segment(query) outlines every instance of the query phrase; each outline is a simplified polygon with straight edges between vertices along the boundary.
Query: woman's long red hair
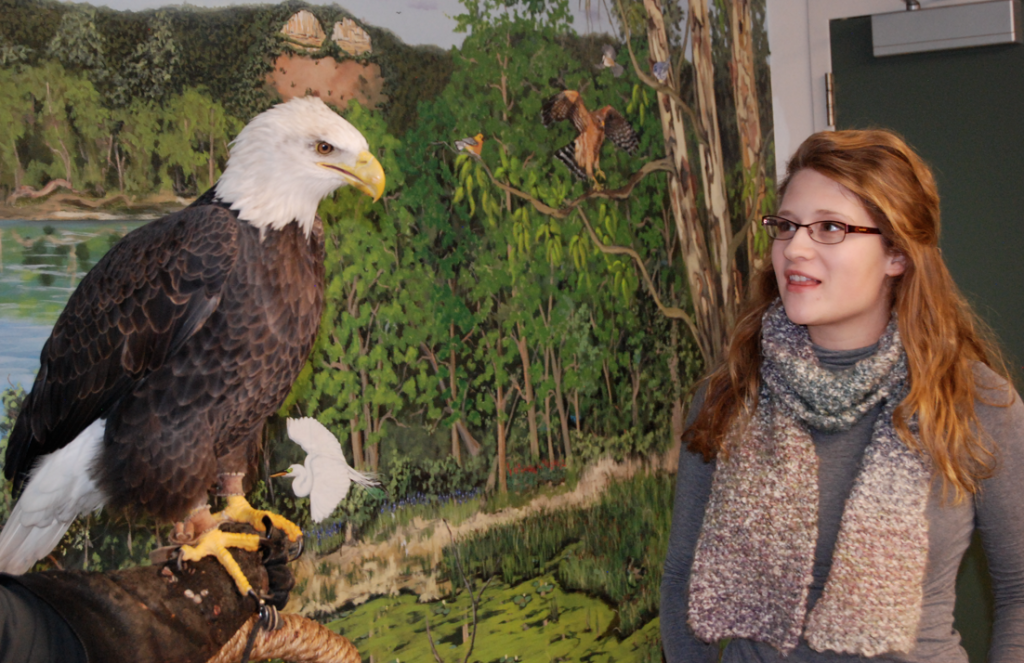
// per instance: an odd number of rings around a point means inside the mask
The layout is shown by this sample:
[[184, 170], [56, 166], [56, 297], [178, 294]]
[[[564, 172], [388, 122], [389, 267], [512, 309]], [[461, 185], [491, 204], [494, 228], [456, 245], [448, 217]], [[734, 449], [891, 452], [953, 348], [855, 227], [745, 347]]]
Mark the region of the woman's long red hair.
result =
[[[891, 281], [891, 295], [909, 364], [910, 392], [894, 413], [894, 424], [905, 444], [930, 456], [937, 472], [958, 499], [978, 491], [980, 480], [990, 475], [995, 466], [992, 445], [981, 437], [974, 403], [997, 385], [979, 384], [974, 368], [976, 361], [987, 365], [1009, 382], [1005, 364], [990, 331], [975, 315], [954, 284], [939, 250], [940, 211], [938, 192], [931, 170], [899, 136], [887, 130], [821, 132], [806, 139], [789, 163], [785, 181], [780, 185], [779, 201], [795, 173], [810, 168], [843, 185], [859, 198], [876, 222], [889, 249], [906, 257], [906, 271]], [[780, 294], [770, 261], [752, 277], [749, 298], [735, 328], [725, 361], [708, 376], [704, 406], [684, 435], [690, 450], [710, 459], [728, 450], [727, 436], [736, 424], [743, 426], [756, 406], [760, 382], [762, 315]], [[916, 413], [921, 434], [916, 440], [910, 433], [907, 420]], [[1007, 388], [1005, 401], [1000, 397], [997, 404], [1010, 404], [1013, 392]]]

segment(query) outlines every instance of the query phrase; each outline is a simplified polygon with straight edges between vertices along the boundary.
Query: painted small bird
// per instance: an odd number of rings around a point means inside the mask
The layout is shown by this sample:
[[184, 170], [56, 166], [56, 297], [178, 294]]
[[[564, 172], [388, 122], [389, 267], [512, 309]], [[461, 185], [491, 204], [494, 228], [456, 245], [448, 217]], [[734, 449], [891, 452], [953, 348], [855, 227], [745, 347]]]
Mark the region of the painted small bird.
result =
[[[4, 471], [19, 498], [0, 535], [0, 572], [23, 573], [52, 550], [76, 517], [101, 507], [128, 514], [145, 513], [163, 522], [175, 523], [181, 562], [217, 555], [243, 595], [254, 591], [226, 548], [257, 549], [260, 537], [219, 531], [225, 521], [248, 523], [261, 532], [266, 517], [296, 543], [302, 531], [281, 516], [254, 509], [244, 497], [244, 479], [254, 468], [266, 419], [279, 408], [310, 353], [324, 308], [324, 232], [316, 211], [320, 200], [345, 185], [378, 199], [384, 190], [385, 174], [361, 133], [314, 96], [281, 103], [250, 120], [234, 141], [224, 173], [213, 187], [186, 208], [128, 233], [83, 277], [42, 349], [40, 371], [9, 436]], [[209, 494], [226, 497], [226, 509], [210, 514]]]
[[592, 113], [586, 109], [578, 92], [573, 90], [566, 90], [548, 99], [543, 105], [541, 116], [542, 124], [546, 127], [557, 121], [570, 120], [579, 134], [574, 141], [556, 151], [555, 156], [566, 165], [577, 178], [594, 180], [596, 188], [602, 188], [595, 175], [605, 179], [604, 173], [600, 170], [600, 150], [606, 136], [616, 145], [631, 155], [635, 153], [639, 145], [638, 137], [626, 119], [611, 106], [606, 106]]
[[669, 74], [669, 61], [663, 61], [655, 62], [652, 69], [653, 74], [659, 83], [665, 83]]
[[455, 141], [455, 148], [460, 151], [465, 151], [478, 158], [481, 156], [482, 149], [484, 141], [484, 136], [481, 132], [472, 137], [469, 137], [461, 139]]
[[370, 475], [359, 472], [349, 466], [337, 438], [315, 418], [287, 419], [286, 425], [289, 437], [294, 441], [308, 454], [303, 463], [291, 465], [288, 470], [271, 476], [293, 478], [292, 491], [298, 497], [310, 497], [311, 514], [313, 521], [318, 523], [327, 518], [347, 495], [353, 482], [366, 487], [380, 486], [379, 482]]
[[602, 47], [602, 59], [600, 63], [594, 65], [597, 70], [601, 70], [609, 67], [615, 77], [619, 77], [624, 73], [624, 68], [615, 62], [616, 50], [611, 45], [607, 44]]

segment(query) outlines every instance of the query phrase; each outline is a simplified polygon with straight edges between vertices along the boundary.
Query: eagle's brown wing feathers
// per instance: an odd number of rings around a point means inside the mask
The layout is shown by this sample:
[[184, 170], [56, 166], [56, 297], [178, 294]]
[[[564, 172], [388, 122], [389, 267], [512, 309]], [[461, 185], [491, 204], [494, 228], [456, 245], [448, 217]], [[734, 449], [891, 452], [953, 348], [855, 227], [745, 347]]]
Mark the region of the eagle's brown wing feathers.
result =
[[217, 206], [185, 210], [137, 229], [112, 248], [83, 279], [58, 320], [42, 351], [40, 371], [9, 439], [5, 468], [6, 477], [15, 479], [16, 491], [22, 485], [36, 458], [56, 450], [70, 442], [95, 419], [107, 417], [111, 408], [179, 348], [203, 325], [220, 300], [220, 288], [235, 262], [237, 222], [231, 213]]
[[[256, 460], [265, 421], [279, 407], [307, 358], [318, 329], [323, 306], [323, 252], [322, 225], [315, 223], [309, 239], [296, 223], [266, 234], [238, 220], [234, 267], [225, 277], [218, 305], [185, 342], [117, 404], [116, 414], [109, 419], [100, 480], [113, 508], [140, 507], [162, 519], [178, 520], [214, 486], [220, 473], [250, 472]], [[219, 245], [213, 245], [201, 256], [212, 257]]]

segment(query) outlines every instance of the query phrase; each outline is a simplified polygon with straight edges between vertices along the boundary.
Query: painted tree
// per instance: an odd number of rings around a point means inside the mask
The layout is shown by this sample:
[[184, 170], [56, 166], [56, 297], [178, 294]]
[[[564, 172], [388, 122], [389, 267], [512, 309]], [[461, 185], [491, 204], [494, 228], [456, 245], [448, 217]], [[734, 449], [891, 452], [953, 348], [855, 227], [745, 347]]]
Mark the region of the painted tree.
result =
[[95, 81], [104, 78], [108, 73], [104, 50], [104, 38], [95, 25], [96, 9], [88, 5], [75, 5], [62, 15], [59, 27], [47, 46], [47, 56], [60, 62], [69, 70], [88, 73]]
[[[426, 421], [439, 421], [437, 374], [426, 362], [419, 361], [423, 344], [428, 344], [431, 329], [430, 276], [408, 246], [413, 217], [403, 205], [387, 200], [384, 211], [353, 190], [343, 188], [321, 205], [320, 213], [325, 222], [326, 268], [325, 312], [307, 371], [303, 371], [283, 412], [289, 410], [293, 403], [331, 428], [347, 428], [355, 465], [377, 470], [381, 459], [379, 448], [387, 423], [396, 424], [418, 410]], [[400, 198], [405, 178], [397, 158], [402, 143], [387, 133], [384, 118], [353, 103], [345, 115], [372, 145], [388, 176], [388, 197]]]
[[[491, 154], [498, 154], [503, 168], [523, 174], [522, 163], [526, 157], [537, 149], [537, 122], [544, 91], [539, 87], [571, 63], [568, 53], [558, 47], [557, 38], [571, 28], [567, 6], [554, 4], [536, 12], [528, 8], [510, 8], [491, 0], [466, 0], [464, 13], [457, 16], [458, 30], [471, 32], [456, 54], [451, 83], [443, 95], [456, 111], [456, 124], [469, 134], [484, 133]], [[502, 292], [493, 292], [498, 304], [491, 310], [504, 316], [501, 345], [492, 338], [493, 352], [501, 352], [501, 360], [493, 356], [490, 374], [494, 379], [504, 379], [507, 373], [496, 366], [518, 359], [515, 387], [522, 398], [528, 426], [530, 456], [537, 461], [540, 455], [536, 385], [543, 353], [526, 330], [539, 312], [538, 304], [542, 291], [536, 279], [526, 274], [534, 264], [525, 255], [516, 260], [515, 232], [524, 232], [530, 211], [506, 194], [483, 186], [488, 176], [466, 154], [457, 161], [459, 188], [469, 207], [469, 216], [485, 220], [484, 238], [494, 241], [482, 244], [497, 257], [496, 267], [506, 267], [508, 281]], [[499, 454], [502, 458], [506, 429], [498, 423]], [[504, 393], [512, 384], [494, 386], [494, 394]], [[511, 398], [494, 399], [494, 403], [511, 404]], [[479, 211], [473, 186], [480, 192]], [[512, 343], [508, 353], [503, 352], [502, 344]], [[497, 285], [499, 280], [490, 277], [486, 282]], [[505, 416], [499, 408], [496, 415], [500, 421]], [[505, 469], [499, 460], [500, 473]]]
[[[617, 107], [648, 137], [647, 119], [656, 127], [656, 118], [646, 112], [649, 102], [646, 94], [608, 72], [594, 75], [591, 63], [599, 58], [601, 43], [559, 37], [566, 29], [563, 4], [549, 2], [540, 13], [505, 11], [485, 3], [466, 3], [468, 13], [459, 18], [474, 31], [459, 53], [447, 94], [462, 105], [456, 115], [462, 135], [482, 131], [488, 142], [480, 159], [458, 158], [455, 171], [459, 181], [453, 210], [469, 223], [482, 224], [477, 262], [485, 255], [501, 256], [487, 263], [505, 266], [500, 280], [493, 270], [485, 275], [494, 288], [477, 308], [491, 316], [482, 323], [494, 364], [488, 374], [492, 380], [506, 380], [492, 389], [500, 457], [507, 432], [502, 407], [514, 408], [517, 400], [506, 395], [510, 386], [522, 398], [529, 431], [530, 453], [538, 456], [537, 416], [530, 409], [543, 402], [545, 424], [551, 429], [550, 401], [556, 404], [566, 460], [573, 458], [562, 378], [574, 362], [560, 355], [567, 344], [553, 335], [555, 294], [569, 291], [600, 313], [586, 333], [606, 336], [596, 344], [608, 401], [614, 404], [624, 380], [636, 390], [642, 368], [624, 347], [626, 324], [615, 326], [614, 319], [632, 324], [635, 291], [641, 280], [631, 260], [666, 261], [639, 230], [649, 217], [657, 217], [664, 198], [664, 186], [651, 174], [669, 166], [656, 158], [644, 166], [622, 153], [605, 151], [606, 187], [601, 191], [570, 179], [569, 171], [552, 158], [554, 150], [577, 135], [569, 124], [544, 131], [538, 127], [541, 103], [566, 87], [585, 91], [590, 109], [609, 103]], [[614, 222], [618, 229], [604, 241], [590, 241], [595, 232], [587, 216], [598, 218], [601, 229]], [[643, 138], [640, 152], [649, 156], [660, 141]], [[604, 417], [609, 427], [628, 425], [638, 416], [624, 420]], [[604, 244], [642, 245], [643, 259], [638, 252]], [[581, 268], [596, 256], [602, 256], [590, 275]], [[585, 276], [589, 283], [589, 295], [579, 286]], [[576, 392], [576, 421], [581, 406]], [[520, 360], [512, 367], [509, 354]], [[680, 309], [661, 306], [675, 313]]]
[[116, 108], [111, 113], [112, 127], [110, 157], [116, 169], [120, 191], [135, 194], [143, 194], [151, 192], [157, 186], [157, 176], [152, 165], [152, 156], [156, 151], [157, 144], [160, 137], [162, 112], [151, 102], [136, 100], [128, 107]]
[[129, 105], [135, 98], [159, 103], [166, 101], [175, 91], [176, 74], [181, 64], [181, 55], [179, 47], [173, 36], [169, 15], [163, 11], [157, 11], [146, 27], [145, 39], [137, 43], [132, 54], [119, 65], [112, 75], [111, 101], [116, 106]]
[[38, 180], [31, 184], [41, 184], [50, 179], [62, 178], [72, 186], [102, 185], [105, 155], [100, 142], [106, 131], [109, 114], [102, 105], [100, 95], [90, 81], [80, 75], [70, 74], [57, 62], [49, 61], [39, 66], [25, 69], [22, 73], [25, 83], [37, 109], [34, 120], [35, 132], [52, 157], [48, 162], [40, 158], [33, 164]]
[[162, 179], [167, 187], [173, 184], [178, 191], [192, 187], [200, 191], [212, 186], [221, 172], [221, 164], [226, 162], [229, 139], [241, 129], [241, 122], [227, 115], [222, 105], [210, 97], [204, 90], [190, 88], [171, 99], [164, 109], [163, 126], [157, 149], [163, 168]]
[[[750, 2], [735, 0], [717, 8], [719, 12], [729, 12], [734, 30], [732, 56], [728, 64], [736, 83], [731, 90], [737, 110], [737, 128], [742, 139], [744, 159], [762, 164], [753, 171], [754, 203], [744, 205], [744, 218], [734, 224], [728, 202], [725, 164], [715, 91], [715, 66], [712, 56], [712, 29], [707, 0], [689, 0], [686, 21], [691, 61], [684, 60], [688, 44], [670, 40], [670, 29], [666, 27], [665, 8], [659, 0], [643, 0], [648, 58], [643, 63], [633, 54], [630, 18], [633, 4], [617, 3], [619, 21], [625, 32], [635, 74], [646, 86], [656, 91], [666, 154], [671, 165], [668, 180], [671, 208], [683, 256], [694, 312], [681, 317], [695, 337], [706, 363], [712, 365], [723, 359], [727, 338], [734, 324], [743, 289], [736, 258], [737, 249], [744, 244], [759, 209], [757, 199], [765, 189], [765, 141], [761, 140], [756, 91], [748, 84], [755, 79], [753, 57], [749, 57], [752, 27], [749, 15]], [[692, 166], [689, 142], [691, 134], [696, 136], [697, 168]], [[701, 185], [705, 209], [699, 210], [697, 186]], [[689, 69], [690, 76], [680, 77], [681, 65]], [[682, 80], [692, 81], [692, 86], [683, 90]]]
[[18, 68], [0, 68], [0, 89], [6, 91], [0, 97], [0, 116], [7, 119], [0, 124], [0, 182], [12, 190], [22, 185], [25, 175], [24, 159], [19, 153], [18, 143], [32, 126], [34, 117], [32, 96], [27, 77]]
[[456, 123], [454, 109], [439, 98], [420, 105], [418, 122], [407, 135], [404, 147], [396, 156], [403, 171], [409, 175], [400, 201], [413, 216], [409, 246], [410, 254], [429, 271], [430, 315], [422, 322], [429, 331], [421, 344], [422, 358], [436, 372], [444, 425], [450, 429], [451, 455], [459, 465], [463, 464], [463, 450], [475, 457], [481, 453], [481, 445], [471, 429], [480, 427], [481, 417], [469, 395], [473, 369], [472, 348], [467, 342], [475, 333], [476, 321], [463, 296], [459, 275], [474, 258], [477, 236], [451, 209], [457, 179], [451, 168], [451, 149], [437, 137], [445, 136]]

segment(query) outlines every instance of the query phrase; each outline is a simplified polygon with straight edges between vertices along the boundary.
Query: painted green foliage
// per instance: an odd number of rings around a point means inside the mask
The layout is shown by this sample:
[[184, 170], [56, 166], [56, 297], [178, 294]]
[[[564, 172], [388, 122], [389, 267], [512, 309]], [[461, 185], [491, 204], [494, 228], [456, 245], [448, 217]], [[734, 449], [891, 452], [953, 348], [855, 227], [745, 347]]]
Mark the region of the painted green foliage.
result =
[[[375, 206], [363, 195], [351, 189], [342, 189], [321, 205], [320, 214], [324, 218], [327, 274], [326, 309], [309, 367], [300, 378], [281, 412], [288, 412], [296, 399], [305, 414], [317, 416], [325, 425], [349, 431], [357, 465], [368, 464], [376, 469], [379, 463], [378, 444], [383, 435], [384, 424], [411, 408], [426, 408], [428, 419], [440, 416], [433, 403], [437, 384], [425, 363], [417, 361], [430, 328], [426, 322], [430, 277], [408, 247], [413, 217], [398, 199]], [[387, 133], [383, 117], [352, 103], [346, 117], [360, 129], [377, 154], [387, 174], [389, 198], [404, 189], [405, 181], [397, 156], [403, 145]]]
[[[666, 232], [664, 177], [645, 176], [625, 200], [593, 199], [577, 204], [578, 212], [551, 216], [498, 183], [557, 209], [587, 193], [592, 183], [576, 181], [553, 154], [577, 135], [568, 121], [542, 128], [539, 113], [544, 100], [565, 88], [579, 90], [590, 111], [611, 103], [638, 130], [641, 150], [632, 157], [606, 143], [601, 154], [607, 189], [619, 187], [646, 162], [660, 157], [660, 131], [646, 92], [629, 78], [595, 70], [603, 39], [575, 37], [565, 1], [509, 7], [495, 0], [466, 0], [457, 24], [469, 37], [450, 54], [449, 80], [436, 98], [421, 101], [405, 137], [393, 137], [388, 113], [353, 106], [345, 111], [378, 152], [389, 175], [384, 204], [375, 205], [348, 190], [323, 203], [328, 255], [328, 309], [314, 355], [282, 411], [314, 414], [348, 440], [357, 463], [377, 469], [389, 426], [419, 426], [428, 434], [452, 428], [472, 453], [483, 439], [486, 455], [497, 455], [501, 487], [511, 458], [573, 461], [574, 437], [618, 435], [624, 428], [664, 429], [664, 405], [684, 391], [682, 379], [667, 369], [667, 357], [685, 352], [686, 340], [660, 338], [666, 326], [642, 295], [639, 272], [629, 256], [602, 253], [596, 243], [631, 247], [647, 265], [664, 300], [685, 304], [671, 232]], [[65, 178], [76, 188], [144, 193], [160, 188], [197, 193], [211, 184], [222, 170], [228, 143], [242, 124], [211, 89], [182, 85], [180, 52], [196, 16], [158, 12], [121, 19], [101, 11], [77, 10], [65, 12], [48, 39], [47, 53], [68, 67], [36, 54], [27, 62], [0, 69], [14, 93], [4, 98], [15, 120], [0, 140], [3, 162], [0, 183], [40, 185], [53, 176]], [[479, 133], [485, 137], [481, 159], [454, 151], [454, 140]], [[240, 38], [260, 61], [275, 49], [249, 33]], [[638, 398], [644, 384], [666, 387], [653, 397]], [[126, 40], [124, 24], [144, 29], [133, 43]], [[225, 35], [231, 23], [219, 18], [208, 28]], [[255, 26], [271, 25], [269, 15], [258, 14]], [[280, 19], [299, 6], [273, 9]], [[451, 450], [462, 461], [458, 441]]]
[[[378, 470], [394, 502], [423, 493], [427, 501], [455, 487], [437, 477], [457, 477], [463, 488], [482, 488], [490, 473], [499, 491], [510, 467], [556, 461], [579, 466], [604, 453], [617, 458], [663, 450], [670, 441], [668, 418], [701, 367], [697, 351], [677, 322], [664, 318], [654, 305], [649, 290], [671, 305], [690, 308], [675, 230], [666, 210], [665, 174], [647, 173], [622, 200], [593, 195], [591, 182], [578, 182], [553, 154], [577, 135], [568, 122], [542, 127], [539, 114], [544, 100], [564, 89], [578, 89], [591, 112], [609, 103], [627, 118], [641, 138], [635, 157], [607, 144], [601, 149], [605, 191], [624, 187], [645, 164], [663, 157], [663, 138], [652, 95], [631, 77], [593, 68], [607, 39], [574, 36], [565, 1], [511, 8], [491, 0], [466, 0], [458, 22], [468, 35], [463, 45], [443, 57], [418, 105], [395, 100], [384, 109], [339, 109], [365, 136], [387, 172], [388, 188], [378, 203], [346, 188], [321, 204], [327, 255], [326, 310], [314, 351], [279, 414], [315, 416], [334, 431], [354, 464]], [[203, 77], [211, 54], [174, 61], [198, 39], [179, 26], [196, 26], [200, 18], [180, 15], [146, 40], [129, 41], [129, 20], [98, 11], [92, 22], [104, 39], [76, 39], [59, 19], [53, 33], [33, 52], [12, 52], [0, 72], [5, 91], [0, 112], [15, 121], [0, 123], [0, 186], [38, 185], [69, 170], [74, 186], [144, 194], [161, 188], [197, 194], [223, 169], [226, 143], [267, 100], [256, 87], [268, 59], [281, 47], [272, 34], [302, 2], [268, 10], [241, 10], [252, 28], [231, 42], [232, 21], [212, 18], [219, 58], [245, 53], [235, 81]], [[590, 541], [574, 549], [580, 588], [600, 593], [598, 557], [610, 557], [625, 584], [607, 599], [633, 604], [633, 627], [646, 622], [656, 604], [655, 579], [630, 585], [627, 556], [650, 573], [658, 560], [634, 549], [621, 559], [603, 551], [604, 541]], [[378, 517], [381, 501], [357, 491], [325, 525], [356, 522], [358, 528]], [[132, 79], [127, 65], [102, 77], [87, 65], [98, 43], [107, 63], [156, 62], [152, 78]], [[455, 140], [481, 133], [485, 137], [480, 159], [456, 151]], [[46, 86], [69, 101], [48, 117], [39, 96]], [[68, 169], [48, 146], [63, 138], [74, 145]], [[154, 13], [132, 18], [137, 29], [159, 20]], [[645, 39], [632, 41], [640, 62], [646, 61]], [[651, 535], [630, 531], [626, 538], [637, 545]], [[601, 246], [628, 248], [638, 256], [603, 251]], [[280, 439], [280, 422], [272, 422], [267, 437]], [[59, 62], [44, 57], [47, 43], [54, 45]], [[20, 44], [5, 32], [1, 50]], [[652, 283], [645, 287], [638, 263], [643, 263]], [[81, 25], [88, 17], [76, 14], [67, 25]], [[392, 64], [385, 71], [415, 72]]]
[[[235, 136], [244, 124], [235, 118], [229, 117], [220, 103], [212, 99], [205, 91], [191, 88], [171, 99], [163, 116], [164, 129], [157, 144], [156, 152], [162, 160], [164, 170], [161, 175], [161, 180], [169, 185], [174, 175], [180, 175], [197, 183], [199, 189], [204, 190], [214, 184], [220, 173], [219, 163], [223, 163], [226, 159], [230, 137]], [[142, 103], [141, 112], [153, 108]]]

